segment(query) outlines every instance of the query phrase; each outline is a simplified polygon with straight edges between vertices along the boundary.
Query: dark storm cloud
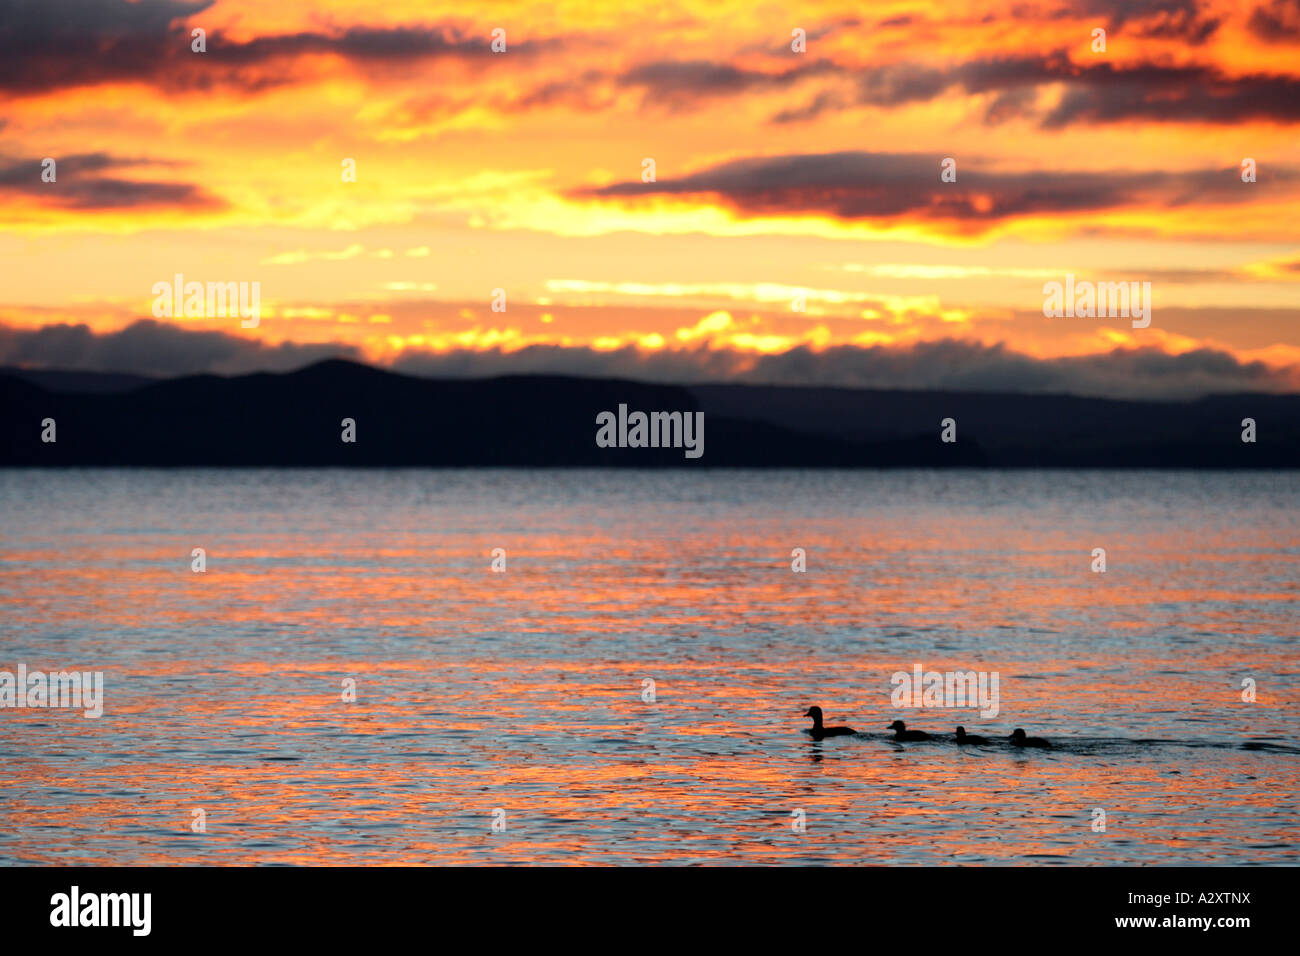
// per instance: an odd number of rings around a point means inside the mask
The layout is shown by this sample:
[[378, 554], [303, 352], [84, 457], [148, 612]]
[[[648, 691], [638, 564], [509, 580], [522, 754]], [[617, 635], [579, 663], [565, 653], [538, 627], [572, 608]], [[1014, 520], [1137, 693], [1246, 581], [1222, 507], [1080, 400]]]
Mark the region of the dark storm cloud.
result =
[[[1196, 46], [1203, 43], [1216, 33], [1221, 24], [1220, 18], [1203, 16], [1199, 0], [1077, 0], [1057, 10], [1054, 17], [1073, 19], [1084, 17], [1100, 17], [1098, 25], [1110, 30], [1132, 33], [1141, 37], [1178, 39]], [[1127, 30], [1129, 24], [1135, 25]]]
[[[16, 94], [39, 93], [59, 88], [129, 81], [147, 82], [168, 90], [199, 90], [226, 83], [249, 91], [295, 81], [294, 60], [319, 53], [341, 56], [355, 64], [374, 67], [425, 59], [487, 56], [491, 38], [448, 26], [353, 27], [339, 32], [307, 32], [259, 37], [240, 43], [208, 30], [205, 54], [191, 52], [191, 28], [204, 26], [195, 15], [212, 6], [212, 0], [187, 3], [171, 0], [0, 0], [0, 89]], [[516, 56], [561, 46], [562, 40], [512, 43], [509, 51]]]
[[[512, 374], [562, 374], [684, 384], [714, 382], [883, 388], [1078, 394], [1118, 397], [1182, 398], [1217, 392], [1294, 391], [1300, 378], [1300, 368], [1275, 370], [1259, 362], [1242, 362], [1225, 352], [1204, 348], [1173, 356], [1153, 347], [1077, 357], [1039, 359], [995, 345], [943, 340], [902, 347], [837, 346], [819, 351], [804, 347], [762, 356], [723, 348], [642, 351], [631, 346], [613, 350], [541, 345], [510, 351], [404, 352], [392, 369], [425, 377], [472, 378]], [[84, 325], [61, 324], [34, 330], [0, 326], [0, 365], [33, 368], [130, 373], [165, 377], [201, 373], [235, 374], [254, 371], [288, 371], [332, 356], [360, 360], [355, 348], [336, 344], [270, 346], [221, 332], [192, 330], [144, 319], [116, 332], [97, 334]]]
[[[648, 62], [617, 74], [603, 73], [551, 84], [509, 102], [517, 109], [561, 103], [583, 110], [612, 106], [613, 98], [593, 100], [584, 91], [598, 78], [622, 89], [641, 90], [644, 105], [681, 113], [716, 100], [788, 88], [813, 77], [836, 78], [838, 89], [818, 91], [806, 105], [787, 107], [772, 118], [777, 123], [805, 122], [827, 112], [865, 105], [892, 107], [933, 100], [953, 90], [1000, 94], [984, 118], [991, 123], [1023, 115], [1050, 127], [1076, 122], [1135, 119], [1233, 124], [1259, 119], [1300, 120], [1300, 82], [1288, 76], [1261, 74], [1232, 77], [1206, 66], [1114, 68], [1109, 62], [1074, 65], [1066, 53], [980, 59], [941, 68], [906, 63], [861, 67], [812, 58], [792, 67], [768, 71], [702, 60]], [[190, 52], [190, 33], [213, 0], [0, 0], [0, 90], [16, 95], [112, 82], [143, 82], [171, 92], [200, 91], [225, 85], [252, 92], [300, 80], [300, 58], [333, 54], [368, 72], [390, 71], [419, 60], [455, 59], [488, 63], [489, 36], [457, 26], [408, 25], [321, 30], [255, 37], [243, 43], [209, 31], [205, 55]], [[1093, 0], [1081, 9], [1114, 28], [1146, 37], [1173, 37], [1195, 46], [1214, 34], [1219, 21], [1202, 17], [1193, 0]], [[1271, 0], [1253, 9], [1250, 28], [1268, 39], [1300, 36], [1297, 0]], [[1033, 90], [1050, 82], [1067, 84], [1066, 102], [1046, 116], [1035, 116]], [[570, 37], [511, 43], [511, 56], [562, 51], [572, 42]], [[808, 29], [810, 40], [861, 25], [852, 18]], [[1072, 6], [1056, 16], [1077, 16], [1080, 8]], [[885, 23], [907, 25], [902, 17]]]
[[308, 345], [285, 343], [274, 346], [216, 331], [189, 330], [151, 320], [140, 320], [118, 331], [98, 335], [83, 324], [58, 324], [35, 329], [20, 329], [0, 325], [0, 365], [90, 371], [113, 371], [145, 375], [168, 376], [203, 373], [235, 374], [262, 370], [277, 371], [294, 369], [328, 357], [359, 358], [352, 346], [332, 344]]
[[[72, 175], [101, 172], [110, 169], [136, 165], [137, 161], [125, 158], [116, 158], [104, 152], [70, 155], [59, 161], [59, 169]], [[25, 187], [34, 181], [39, 184], [43, 167], [40, 160], [17, 160], [0, 158], [0, 188], [13, 187]]]
[[56, 191], [52, 183], [48, 190], [27, 190], [30, 194], [52, 199], [52, 203], [65, 208], [88, 211], [137, 208], [182, 207], [190, 209], [218, 209], [224, 204], [209, 196], [194, 184], [180, 183], [142, 182], [107, 178], [102, 178], [64, 186]]
[[769, 85], [780, 81], [781, 77], [793, 74], [795, 69], [773, 74], [741, 69], [730, 65], [697, 60], [693, 61], [668, 61], [647, 63], [634, 68], [621, 76], [618, 83], [625, 86], [641, 87], [657, 95], [668, 96], [684, 92], [704, 95], [743, 92], [756, 86]]
[[1277, 43], [1294, 43], [1300, 40], [1300, 0], [1270, 0], [1254, 8], [1248, 23], [1250, 31], [1258, 38], [1266, 42]]
[[713, 350], [703, 347], [688, 351], [642, 351], [630, 346], [611, 350], [599, 351], [579, 346], [536, 345], [513, 351], [457, 351], [442, 353], [407, 351], [393, 366], [395, 370], [428, 377], [470, 378], [509, 374], [559, 374], [589, 377], [617, 377], [659, 382], [685, 382], [711, 380], [730, 380], [741, 367], [743, 356], [727, 350]]
[[1295, 390], [1297, 369], [1277, 371], [1259, 362], [1240, 362], [1230, 354], [1205, 348], [1173, 356], [1154, 348], [1123, 350], [1090, 356], [1041, 359], [1008, 350], [1002, 345], [988, 346], [946, 339], [907, 347], [838, 346], [818, 351], [803, 347], [754, 359], [752, 354], [723, 349], [645, 352], [629, 347], [605, 352], [576, 347], [538, 346], [507, 352], [406, 353], [394, 368], [405, 373], [433, 377], [480, 377], [493, 375], [542, 373], [624, 378], [680, 384], [722, 382], [757, 384], [1073, 394], [1118, 397], [1184, 398], [1219, 392]]
[[1043, 128], [1058, 128], [1077, 123], [1110, 122], [1134, 119], [1171, 122], [1203, 122], [1227, 125], [1261, 119], [1294, 122], [1300, 119], [1300, 78], [1256, 73], [1232, 78], [1209, 68], [1148, 66], [1120, 69], [1104, 62], [1082, 70], [1059, 104], [1040, 121]]
[[753, 381], [787, 384], [811, 383], [813, 373], [844, 386], [971, 391], [1003, 391], [1033, 393], [1062, 393], [1116, 397], [1183, 398], [1214, 392], [1253, 391], [1284, 391], [1294, 387], [1294, 372], [1281, 374], [1260, 362], [1242, 363], [1228, 353], [1205, 348], [1173, 356], [1156, 348], [1129, 349], [1085, 356], [1041, 359], [1008, 350], [1003, 344], [988, 346], [950, 340], [922, 343], [908, 349], [836, 347], [818, 353], [805, 348], [763, 358], [747, 377]]
[[[1211, 66], [1138, 65], [1119, 68], [1110, 62], [1076, 64], [1064, 51], [1039, 56], [997, 57], [973, 60], [942, 69], [912, 62], [838, 71], [850, 84], [850, 93], [837, 97], [821, 96], [804, 108], [786, 110], [772, 118], [774, 122], [788, 121], [791, 115], [807, 121], [823, 113], [856, 105], [890, 108], [931, 101], [956, 88], [968, 95], [999, 94], [983, 119], [990, 124], [1017, 117], [1036, 121], [1046, 129], [1077, 123], [1140, 120], [1155, 122], [1205, 122], [1229, 125], [1263, 119], [1292, 122], [1300, 120], [1300, 79], [1285, 75], [1258, 73], [1232, 77]], [[1041, 112], [1036, 104], [1036, 90], [1051, 83], [1065, 86], [1064, 101], [1048, 113]]]
[[115, 156], [102, 152], [55, 157], [55, 182], [42, 181], [42, 160], [15, 160], [0, 158], [0, 195], [21, 195], [45, 205], [86, 211], [135, 208], [178, 207], [193, 209], [219, 208], [225, 204], [194, 184], [132, 180], [99, 175], [112, 170], [142, 166], [172, 166], [171, 162]]
[[[1232, 202], [1243, 198], [1238, 167], [1177, 173], [1155, 172], [1093, 172], [1049, 171], [1030, 174], [986, 172], [959, 165], [957, 183], [942, 183], [939, 178], [940, 157], [928, 154], [843, 152], [739, 159], [675, 179], [646, 183], [634, 181], [575, 191], [573, 196], [630, 199], [651, 195], [675, 195], [723, 205], [745, 216], [828, 215], [849, 221], [908, 217], [939, 221], [992, 222], [1016, 216], [1108, 209], [1151, 203], [1171, 208], [1186, 204]], [[1294, 170], [1272, 170], [1275, 182], [1295, 184], [1300, 178]]]
[[213, 0], [182, 2], [173, 0], [0, 0], [0, 88], [13, 92], [43, 92], [49, 89], [152, 75], [160, 70], [171, 46], [182, 44], [188, 53], [188, 33], [180, 25], [184, 19], [211, 7]]
[[82, 33], [102, 38], [122, 37], [142, 33], [155, 33], [165, 30], [174, 22], [212, 7], [215, 0], [94, 0], [5, 0], [0, 5], [0, 26], [5, 32], [40, 39], [58, 38], [71, 39]]
[[828, 61], [816, 60], [783, 70], [769, 72], [740, 68], [724, 63], [693, 60], [689, 61], [659, 61], [638, 65], [613, 79], [619, 87], [639, 89], [644, 93], [643, 103], [647, 106], [659, 106], [673, 110], [694, 108], [711, 99], [724, 96], [734, 96], [767, 90], [785, 88], [810, 77], [840, 72], [840, 68]]

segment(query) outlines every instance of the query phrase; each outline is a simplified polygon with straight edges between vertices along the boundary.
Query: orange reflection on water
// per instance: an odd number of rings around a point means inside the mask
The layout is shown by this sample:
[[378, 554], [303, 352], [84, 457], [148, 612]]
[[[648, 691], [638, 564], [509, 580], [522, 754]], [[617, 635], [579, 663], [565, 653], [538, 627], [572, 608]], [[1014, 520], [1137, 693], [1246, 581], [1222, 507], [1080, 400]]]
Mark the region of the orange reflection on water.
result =
[[[1040, 862], [1101, 863], [1296, 862], [1294, 795], [1300, 784], [1294, 656], [1297, 524], [1291, 496], [1222, 475], [1222, 492], [1161, 475], [1162, 495], [1215, 496], [1220, 512], [1182, 508], [1177, 522], [1143, 476], [1053, 479], [1031, 476], [705, 474], [688, 494], [674, 477], [595, 475], [476, 475], [212, 473], [137, 475], [126, 485], [81, 489], [72, 476], [50, 476], [42, 508], [0, 538], [0, 585], [6, 612], [0, 667], [103, 669], [106, 715], [93, 721], [65, 711], [0, 710], [0, 746], [8, 772], [0, 805], [0, 860], [49, 863]], [[998, 673], [1000, 713], [892, 706], [890, 675], [923, 668]], [[885, 726], [895, 719], [946, 736], [958, 723], [995, 741], [989, 748], [889, 743]], [[815, 742], [802, 733], [811, 703], [861, 734]], [[1015, 752], [1003, 739], [1017, 725], [1058, 743], [1051, 752]], [[1109, 548], [1106, 574], [1088, 570], [1095, 543]], [[508, 551], [507, 573], [489, 570], [494, 546]], [[789, 570], [793, 547], [807, 550], [808, 572]], [[207, 572], [192, 573], [190, 550], [207, 549]], [[207, 833], [190, 832], [193, 809], [206, 811]], [[1091, 830], [1093, 809], [1107, 810], [1106, 833]], [[1254, 703], [1241, 700], [1245, 677], [1258, 681]], [[507, 830], [492, 832], [494, 809], [505, 810]]]

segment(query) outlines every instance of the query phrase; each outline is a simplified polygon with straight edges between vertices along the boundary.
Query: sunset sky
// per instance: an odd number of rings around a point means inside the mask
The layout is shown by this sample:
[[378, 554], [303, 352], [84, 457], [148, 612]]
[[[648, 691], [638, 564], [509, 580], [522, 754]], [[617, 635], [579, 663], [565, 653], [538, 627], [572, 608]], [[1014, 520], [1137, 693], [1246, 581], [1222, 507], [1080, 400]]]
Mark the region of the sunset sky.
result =
[[[0, 364], [172, 374], [292, 368], [334, 353], [427, 375], [554, 371], [680, 381], [753, 381], [1177, 396], [1208, 391], [1300, 391], [1300, 0], [1075, 0], [975, 3], [661, 2], [631, 13], [624, 4], [556, 2], [247, 2], [243, 0], [0, 0]], [[1044, 318], [1043, 284], [1076, 279], [1151, 282], [1154, 320], [1143, 330], [1123, 318]], [[180, 273], [188, 280], [261, 283], [261, 324], [244, 330], [236, 317], [153, 318], [153, 285]], [[957, 182], [940, 182], [944, 158], [956, 159]], [[191, 51], [193, 29], [206, 30], [206, 53]], [[41, 181], [45, 157], [57, 161], [57, 181]], [[1257, 182], [1242, 182], [1243, 159], [1257, 163]], [[493, 289], [505, 289], [506, 311], [492, 312]], [[1106, 52], [1093, 52], [1094, 29], [1106, 30]], [[806, 32], [806, 52], [791, 50], [794, 29]], [[642, 182], [643, 160], [654, 159], [656, 181]], [[496, 28], [505, 30], [506, 52], [490, 49]], [[344, 160], [355, 160], [356, 182], [343, 182]]]

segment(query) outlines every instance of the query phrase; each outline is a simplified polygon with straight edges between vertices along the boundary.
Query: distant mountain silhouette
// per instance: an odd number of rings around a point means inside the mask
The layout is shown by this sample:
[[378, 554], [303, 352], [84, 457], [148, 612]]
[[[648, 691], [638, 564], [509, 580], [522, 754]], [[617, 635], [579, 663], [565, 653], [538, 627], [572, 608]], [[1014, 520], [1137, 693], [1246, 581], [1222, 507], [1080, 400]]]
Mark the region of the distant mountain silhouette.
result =
[[[161, 380], [89, 373], [0, 370], [0, 465], [259, 466], [369, 466], [872, 467], [995, 466], [1300, 468], [1300, 395], [1218, 395], [1192, 402], [1141, 402], [1051, 395], [921, 392], [732, 385], [672, 386], [617, 380], [531, 375], [469, 380], [431, 380], [332, 359], [288, 374], [261, 373], [227, 378], [207, 375]], [[596, 416], [624, 404], [632, 411], [704, 411], [704, 456], [688, 460], [682, 448], [603, 448], [596, 446]], [[940, 421], [950, 417], [957, 421], [957, 443], [940, 442]], [[1258, 443], [1241, 442], [1242, 418], [1257, 420]], [[42, 420], [55, 419], [57, 442], [41, 442]], [[341, 441], [344, 418], [356, 420], [356, 443]]]
[[134, 374], [55, 370], [28, 370], [0, 366], [0, 376], [11, 375], [53, 391], [62, 392], [77, 392], [98, 394], [126, 391], [158, 381], [156, 378]]

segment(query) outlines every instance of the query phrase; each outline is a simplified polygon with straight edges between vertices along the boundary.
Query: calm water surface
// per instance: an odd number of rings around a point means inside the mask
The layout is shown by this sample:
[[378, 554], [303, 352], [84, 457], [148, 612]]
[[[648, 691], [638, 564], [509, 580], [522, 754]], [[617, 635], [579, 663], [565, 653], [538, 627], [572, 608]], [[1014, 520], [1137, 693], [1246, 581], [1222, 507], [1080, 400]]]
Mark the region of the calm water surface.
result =
[[[106, 713], [97, 721], [68, 710], [0, 709], [0, 863], [930, 863], [1300, 863], [1300, 672], [1297, 667], [1300, 477], [1294, 473], [191, 470], [0, 471], [0, 668], [103, 670]], [[893, 708], [890, 675], [919, 663], [927, 669], [997, 671], [1001, 713], [987, 721], [971, 710]], [[1051, 752], [887, 742], [884, 726], [899, 717], [918, 728], [949, 733], [957, 723], [992, 738], [1021, 725], [1058, 743]], [[814, 743], [800, 714], [812, 703], [863, 733]], [[190, 571], [194, 547], [207, 549], [207, 573]], [[791, 573], [794, 547], [807, 550], [807, 573]], [[1090, 571], [1095, 547], [1107, 549], [1107, 573]], [[490, 571], [492, 549], [506, 549], [507, 572]], [[207, 833], [190, 832], [193, 809], [205, 810]], [[344, 679], [356, 680], [356, 703], [341, 701]], [[1257, 701], [1240, 699], [1246, 677], [1257, 681]], [[1106, 832], [1092, 831], [1094, 808], [1106, 810]], [[804, 810], [806, 832], [792, 831], [793, 811]], [[655, 702], [641, 700], [646, 678], [655, 681]], [[499, 807], [507, 830], [491, 830]]]

